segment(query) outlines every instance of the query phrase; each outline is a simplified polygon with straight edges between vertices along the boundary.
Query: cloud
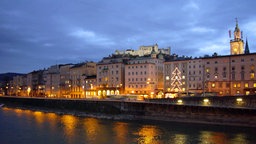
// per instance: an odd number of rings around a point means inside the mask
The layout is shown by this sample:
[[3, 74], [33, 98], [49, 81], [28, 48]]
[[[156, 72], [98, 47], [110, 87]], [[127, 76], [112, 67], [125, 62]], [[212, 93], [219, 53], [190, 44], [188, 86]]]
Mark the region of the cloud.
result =
[[92, 31], [81, 29], [83, 28], [78, 28], [69, 33], [69, 35], [80, 39], [84, 41], [85, 42], [92, 44], [99, 45], [114, 45], [115, 43], [108, 38], [96, 33]]
[[215, 30], [210, 28], [204, 27], [194, 27], [190, 29], [192, 31], [190, 32], [201, 33], [214, 33], [215, 31]]
[[200, 9], [198, 4], [191, 0], [191, 1], [187, 3], [187, 4], [182, 7], [182, 10], [185, 11], [192, 11], [190, 10], [194, 11], [195, 10], [199, 10]]

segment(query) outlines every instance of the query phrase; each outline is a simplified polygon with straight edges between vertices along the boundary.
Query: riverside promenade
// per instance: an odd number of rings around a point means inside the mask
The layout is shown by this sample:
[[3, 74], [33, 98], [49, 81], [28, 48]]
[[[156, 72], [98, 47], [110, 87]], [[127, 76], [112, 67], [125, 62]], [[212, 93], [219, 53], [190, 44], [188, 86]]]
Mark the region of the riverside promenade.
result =
[[200, 123], [224, 125], [231, 125], [251, 127], [256, 127], [256, 96], [241, 96], [219, 97], [188, 97], [169, 99], [149, 99], [144, 101], [122, 100], [112, 100], [106, 99], [102, 100], [90, 99], [65, 99], [43, 98], [34, 98], [11, 96], [0, 96], [0, 103], [4, 103], [6, 107], [18, 107], [26, 109], [33, 109], [46, 111], [66, 113], [84, 116], [97, 116], [105, 118], [105, 117], [115, 119], [145, 120], [170, 121], [193, 123]]

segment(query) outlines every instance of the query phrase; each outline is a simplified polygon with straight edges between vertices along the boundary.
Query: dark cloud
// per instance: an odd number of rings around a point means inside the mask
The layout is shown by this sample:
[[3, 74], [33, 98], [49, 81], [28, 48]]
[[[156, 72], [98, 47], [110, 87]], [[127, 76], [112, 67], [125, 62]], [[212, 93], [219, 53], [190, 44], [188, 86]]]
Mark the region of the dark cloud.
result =
[[22, 72], [26, 73], [38, 69], [42, 69], [57, 63], [75, 63], [88, 60], [99, 61], [101, 58], [109, 55], [117, 49], [122, 50], [131, 48], [136, 49], [142, 45], [151, 45], [157, 43], [161, 47], [172, 47], [171, 52], [181, 55], [197, 57], [216, 52], [222, 55], [229, 54], [229, 46], [228, 29], [234, 30], [236, 16], [239, 20], [239, 26], [244, 32], [244, 37], [248, 38], [250, 48], [252, 52], [256, 51], [254, 42], [256, 38], [255, 33], [256, 19], [254, 6], [256, 3], [254, 0], [249, 0], [245, 2], [241, 0], [227, 0], [223, 1], [207, 0], [196, 0], [178, 1], [168, 0], [158, 1], [148, 0], [150, 1], [141, 0], [134, 2], [126, 0], [121, 1], [117, 0], [102, 1], [96, 0], [90, 1], [78, 0], [74, 1], [62, 0], [39, 0], [35, 1], [25, 0], [21, 1], [17, 0], [11, 2], [8, 0], [0, 0], [0, 17], [0, 73], [5, 72]]

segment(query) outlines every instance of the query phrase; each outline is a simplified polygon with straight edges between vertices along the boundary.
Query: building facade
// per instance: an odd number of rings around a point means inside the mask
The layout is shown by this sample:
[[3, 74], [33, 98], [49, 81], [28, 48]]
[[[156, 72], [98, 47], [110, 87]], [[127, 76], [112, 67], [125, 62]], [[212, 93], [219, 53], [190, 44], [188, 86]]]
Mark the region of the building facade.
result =
[[159, 48], [157, 44], [153, 45], [147, 46], [140, 46], [138, 50], [128, 49], [124, 51], [120, 51], [116, 50], [115, 53], [115, 55], [124, 55], [139, 56], [145, 56], [150, 55], [153, 50], [157, 53], [155, 54], [159, 54], [161, 53], [166, 55], [170, 55], [171, 51], [171, 48], [170, 47], [166, 48]]
[[84, 91], [85, 85], [85, 80], [86, 76], [91, 76], [96, 74], [96, 63], [92, 62], [87, 62], [83, 63], [77, 64], [70, 68], [70, 90], [71, 88], [70, 98], [86, 98], [85, 95], [85, 89]]
[[123, 55], [114, 55], [112, 56], [103, 58], [100, 62], [97, 63], [97, 95], [101, 97], [105, 97], [109, 95], [118, 95], [123, 93], [125, 83], [124, 80], [125, 74], [124, 76], [125, 64], [126, 64], [129, 57], [127, 57]]
[[256, 68], [255, 70], [256, 53], [250, 53], [252, 54], [233, 55], [208, 58], [203, 59], [205, 67], [205, 75], [206, 91], [208, 92], [215, 93], [218, 95], [247, 95], [256, 94], [256, 83], [255, 74]]
[[159, 55], [159, 58], [154, 51], [155, 50], [151, 51], [151, 55], [130, 59], [125, 67], [125, 93], [127, 94], [131, 94], [142, 95], [147, 98], [163, 97], [163, 64], [164, 60], [162, 56]]

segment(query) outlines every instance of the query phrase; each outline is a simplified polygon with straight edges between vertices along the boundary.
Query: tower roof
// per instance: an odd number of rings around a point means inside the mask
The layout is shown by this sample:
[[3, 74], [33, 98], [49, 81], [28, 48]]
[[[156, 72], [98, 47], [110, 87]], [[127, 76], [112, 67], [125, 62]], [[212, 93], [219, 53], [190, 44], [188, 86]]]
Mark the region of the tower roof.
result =
[[238, 24], [238, 21], [236, 17], [236, 25], [235, 30], [236, 32], [240, 31]]
[[243, 53], [248, 54], [250, 53], [249, 48], [248, 42], [246, 37], [246, 39], [245, 52]]

